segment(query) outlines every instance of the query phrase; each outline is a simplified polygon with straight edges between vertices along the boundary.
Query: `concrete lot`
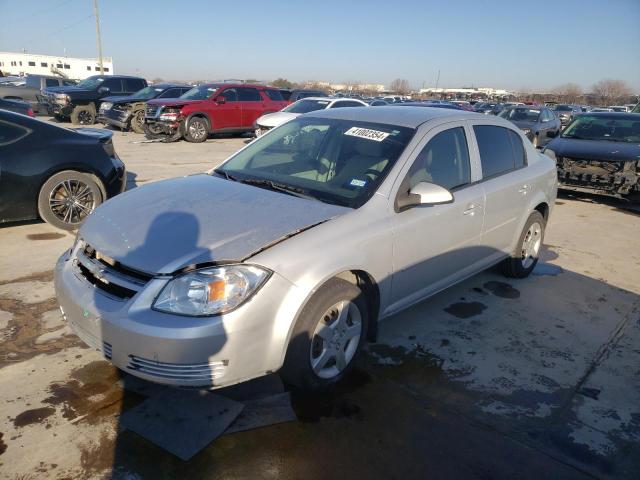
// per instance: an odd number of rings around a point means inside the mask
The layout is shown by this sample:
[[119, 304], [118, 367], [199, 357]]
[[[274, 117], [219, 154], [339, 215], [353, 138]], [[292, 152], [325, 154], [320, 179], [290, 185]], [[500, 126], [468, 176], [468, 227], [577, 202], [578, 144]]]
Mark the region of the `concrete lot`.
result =
[[[560, 197], [548, 227], [544, 260], [528, 280], [506, 280], [494, 271], [487, 271], [381, 324], [379, 343], [370, 346], [353, 373], [334, 392], [312, 397], [291, 392], [298, 421], [220, 437], [186, 463], [119, 425], [119, 415], [145, 399], [141, 394], [124, 388], [126, 378], [72, 335], [59, 316], [51, 281], [54, 262], [74, 237], [41, 223], [0, 227], [0, 478], [128, 478], [276, 479], [319, 478], [430, 478], [523, 479], [640, 478], [640, 217], [613, 202], [597, 203], [587, 197]], [[176, 143], [172, 144], [142, 143], [140, 135], [114, 133], [116, 149], [131, 173], [129, 187], [160, 179], [203, 171], [212, 167], [245, 143], [243, 138], [211, 139], [203, 144]]]

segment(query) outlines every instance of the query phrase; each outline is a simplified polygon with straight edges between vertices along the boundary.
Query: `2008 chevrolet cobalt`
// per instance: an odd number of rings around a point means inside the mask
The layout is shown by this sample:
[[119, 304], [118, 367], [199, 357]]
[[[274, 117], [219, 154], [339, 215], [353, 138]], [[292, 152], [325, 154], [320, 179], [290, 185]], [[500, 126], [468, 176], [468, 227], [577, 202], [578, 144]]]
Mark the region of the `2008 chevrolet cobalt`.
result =
[[103, 204], [84, 222], [73, 248], [60, 258], [55, 269], [55, 286], [62, 311], [77, 335], [124, 371], [152, 381], [173, 385], [222, 387], [279, 370], [287, 382], [307, 388], [321, 388], [337, 381], [347, 372], [366, 339], [374, 337], [377, 322], [498, 262], [507, 276], [526, 277], [536, 265], [548, 217], [556, 197], [556, 167], [548, 157], [539, 153], [514, 125], [502, 119], [462, 111], [397, 107], [325, 110], [296, 118], [254, 141], [209, 173], [144, 185]]

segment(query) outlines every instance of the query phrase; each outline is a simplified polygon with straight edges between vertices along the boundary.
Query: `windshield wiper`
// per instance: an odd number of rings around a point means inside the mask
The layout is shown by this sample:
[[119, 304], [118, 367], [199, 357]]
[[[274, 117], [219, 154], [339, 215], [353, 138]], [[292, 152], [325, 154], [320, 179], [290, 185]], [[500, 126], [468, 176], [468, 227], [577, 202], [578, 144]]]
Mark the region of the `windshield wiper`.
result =
[[266, 187], [272, 190], [284, 193], [295, 196], [301, 198], [309, 199], [313, 200], [317, 200], [316, 198], [311, 196], [307, 194], [305, 190], [300, 188], [285, 184], [275, 182], [270, 180], [258, 179], [238, 179], [239, 182], [260, 187]]
[[230, 181], [239, 181], [237, 178], [231, 175], [227, 172], [225, 170], [215, 169], [214, 168], [213, 172], [218, 175], [221, 176]]

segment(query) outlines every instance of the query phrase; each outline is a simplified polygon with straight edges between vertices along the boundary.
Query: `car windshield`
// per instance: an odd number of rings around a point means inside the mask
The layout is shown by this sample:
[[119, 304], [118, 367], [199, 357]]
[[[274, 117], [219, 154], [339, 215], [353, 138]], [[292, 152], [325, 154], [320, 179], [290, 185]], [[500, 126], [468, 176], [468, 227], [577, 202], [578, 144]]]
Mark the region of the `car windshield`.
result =
[[567, 105], [557, 105], [555, 108], [556, 111], [572, 111], [572, 107]]
[[94, 89], [101, 85], [104, 80], [104, 78], [92, 76], [87, 78], [83, 80], [77, 84], [77, 87], [85, 89]]
[[536, 122], [540, 114], [540, 109], [520, 108], [509, 108], [501, 111], [498, 116], [507, 119], [511, 121], [519, 121]]
[[364, 204], [374, 193], [415, 133], [414, 129], [392, 125], [333, 119], [306, 117], [300, 117], [281, 126], [251, 143], [213, 172], [226, 178], [325, 202], [353, 208], [357, 208]]
[[140, 90], [133, 94], [130, 98], [141, 99], [150, 99], [154, 98], [160, 94], [164, 90], [161, 88], [149, 86]]
[[290, 105], [282, 110], [286, 112], [304, 114], [313, 111], [325, 109], [329, 105], [330, 101], [326, 100], [308, 100], [300, 100]]
[[562, 138], [572, 138], [586, 140], [608, 141], [634, 143], [640, 142], [640, 117], [638, 120], [624, 119], [618, 119], [607, 116], [583, 115], [578, 117], [565, 129], [561, 135]]
[[178, 98], [184, 99], [199, 100], [204, 100], [209, 98], [219, 89], [216, 87], [206, 85], [202, 85], [193, 88], [189, 90]]

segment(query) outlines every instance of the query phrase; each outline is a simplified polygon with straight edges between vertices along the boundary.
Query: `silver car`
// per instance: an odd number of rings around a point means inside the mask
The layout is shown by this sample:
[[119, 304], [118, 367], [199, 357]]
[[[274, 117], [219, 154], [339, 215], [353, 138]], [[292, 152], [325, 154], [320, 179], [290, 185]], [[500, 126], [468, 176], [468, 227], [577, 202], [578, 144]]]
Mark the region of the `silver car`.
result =
[[148, 380], [171, 385], [223, 387], [279, 370], [287, 382], [310, 389], [326, 387], [345, 375], [366, 339], [375, 339], [377, 322], [499, 262], [507, 276], [526, 277], [535, 267], [557, 190], [555, 163], [534, 148], [514, 124], [500, 118], [455, 110], [391, 106], [383, 108], [357, 108], [322, 110], [295, 118], [252, 142], [209, 173], [152, 183], [125, 193], [101, 205], [82, 225], [73, 248], [60, 257], [55, 269], [55, 287], [62, 312], [78, 336], [121, 369]]

